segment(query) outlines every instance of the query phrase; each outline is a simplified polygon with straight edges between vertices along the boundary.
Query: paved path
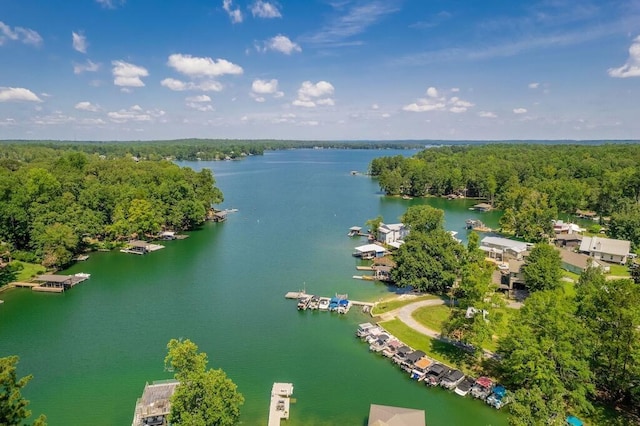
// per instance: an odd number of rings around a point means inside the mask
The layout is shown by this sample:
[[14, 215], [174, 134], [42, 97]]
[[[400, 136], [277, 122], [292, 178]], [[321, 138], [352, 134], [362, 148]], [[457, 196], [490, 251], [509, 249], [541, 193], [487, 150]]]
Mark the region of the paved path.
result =
[[[414, 319], [412, 315], [414, 311], [423, 307], [443, 305], [445, 301], [441, 299], [434, 299], [430, 300], [424, 300], [408, 304], [400, 308], [390, 311], [379, 316], [380, 320], [383, 321], [391, 320], [397, 318], [411, 328], [420, 333], [435, 339], [458, 346], [462, 345], [445, 337], [444, 337], [438, 332], [423, 325]], [[487, 350], [483, 350], [485, 357], [490, 358], [496, 357], [496, 354]]]

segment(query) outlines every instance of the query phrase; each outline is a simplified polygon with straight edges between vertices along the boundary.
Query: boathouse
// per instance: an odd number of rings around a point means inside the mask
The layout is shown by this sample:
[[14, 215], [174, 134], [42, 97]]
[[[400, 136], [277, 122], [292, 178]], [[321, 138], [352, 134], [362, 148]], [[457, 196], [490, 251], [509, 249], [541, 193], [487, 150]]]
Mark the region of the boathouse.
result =
[[355, 252], [354, 250], [353, 256], [362, 258], [363, 259], [371, 259], [375, 258], [382, 257], [387, 253], [387, 250], [383, 247], [379, 245], [375, 244], [367, 244], [361, 246], [355, 247]]
[[368, 422], [368, 426], [426, 426], [425, 411], [421, 410], [400, 407], [371, 404], [370, 407]]
[[501, 261], [505, 261], [508, 259], [514, 259], [521, 260], [528, 247], [527, 243], [499, 237], [486, 236], [481, 240], [479, 249], [484, 250], [488, 257]]
[[146, 384], [141, 398], [136, 401], [136, 403], [132, 426], [168, 426], [167, 418], [171, 408], [170, 399], [179, 384], [177, 380], [165, 380], [163, 381], [156, 381], [151, 384]]
[[73, 285], [73, 276], [61, 275], [44, 274], [36, 277], [33, 281], [40, 283], [39, 287], [54, 289], [59, 289], [59, 291], [63, 291], [69, 288]]
[[487, 212], [492, 210], [493, 208], [491, 204], [485, 203], [481, 203], [474, 205], [472, 209], [475, 210], [482, 212]]

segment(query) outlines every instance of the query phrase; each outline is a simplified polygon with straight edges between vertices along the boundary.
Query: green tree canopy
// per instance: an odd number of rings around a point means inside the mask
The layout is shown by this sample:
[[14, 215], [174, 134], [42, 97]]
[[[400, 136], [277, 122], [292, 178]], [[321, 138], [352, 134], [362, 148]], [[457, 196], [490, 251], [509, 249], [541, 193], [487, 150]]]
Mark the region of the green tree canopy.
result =
[[[29, 382], [33, 377], [30, 375], [18, 379], [16, 369], [19, 360], [18, 356], [0, 357], [0, 425], [13, 426], [23, 425], [23, 422], [31, 416], [31, 412], [28, 408], [29, 401], [23, 398], [21, 391]], [[40, 415], [33, 423], [34, 426], [46, 426], [46, 416]]]
[[187, 426], [225, 426], [237, 424], [239, 418], [240, 408], [244, 401], [242, 394], [238, 392], [237, 387], [226, 375], [221, 369], [207, 369], [208, 362], [206, 353], [200, 353], [196, 344], [187, 339], [183, 340], [172, 339], [167, 345], [168, 353], [165, 359], [165, 365], [175, 372], [175, 377], [180, 383], [171, 399], [171, 411], [169, 418], [171, 424]]
[[503, 381], [512, 388], [526, 390], [517, 393], [513, 409], [515, 413], [527, 412], [531, 416], [528, 424], [545, 424], [550, 416], [563, 418], [566, 412], [589, 412], [593, 408], [588, 398], [594, 393], [593, 378], [589, 366], [591, 351], [588, 332], [583, 324], [575, 315], [575, 303], [561, 291], [548, 291], [535, 292], [527, 299], [525, 304], [510, 322], [508, 334], [499, 343], [499, 352], [503, 357], [501, 364]]
[[560, 254], [556, 248], [546, 243], [540, 243], [535, 245], [526, 259], [523, 269], [523, 273], [526, 287], [531, 291], [550, 290], [555, 289], [559, 287], [562, 274], [561, 267], [561, 259]]
[[436, 230], [441, 230], [444, 226], [444, 211], [427, 205], [417, 205], [415, 206], [410, 206], [401, 218], [402, 223], [406, 226], [413, 232], [418, 232], [427, 233]]

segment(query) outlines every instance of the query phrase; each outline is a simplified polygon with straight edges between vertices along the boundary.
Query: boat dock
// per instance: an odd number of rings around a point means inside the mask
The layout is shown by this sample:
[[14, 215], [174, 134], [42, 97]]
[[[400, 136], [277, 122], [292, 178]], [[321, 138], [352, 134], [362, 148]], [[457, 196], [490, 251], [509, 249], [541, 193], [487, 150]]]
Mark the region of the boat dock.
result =
[[34, 291], [38, 292], [57, 293], [61, 293], [90, 278], [90, 274], [84, 273], [78, 273], [74, 275], [61, 275], [45, 274], [35, 277], [33, 282], [12, 282], [7, 285], [8, 288], [30, 288]]
[[290, 410], [291, 396], [293, 393], [293, 383], [276, 383], [273, 384], [270, 401], [268, 426], [279, 426], [282, 419], [288, 419]]
[[[309, 297], [313, 294], [309, 294], [303, 291], [290, 291], [285, 294], [285, 299], [299, 299], [303, 297]], [[368, 307], [370, 308], [374, 306], [374, 302], [370, 302], [358, 301], [349, 299], [349, 301], [352, 305], [359, 306]], [[326, 297], [326, 299], [330, 299], [330, 297]]]

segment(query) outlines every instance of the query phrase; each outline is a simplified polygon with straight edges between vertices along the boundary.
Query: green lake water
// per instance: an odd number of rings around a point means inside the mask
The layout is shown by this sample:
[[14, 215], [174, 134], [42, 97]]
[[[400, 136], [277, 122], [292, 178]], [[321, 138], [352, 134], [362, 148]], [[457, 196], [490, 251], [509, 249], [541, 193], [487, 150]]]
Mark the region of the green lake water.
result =
[[221, 224], [208, 223], [185, 240], [165, 242], [166, 248], [143, 257], [116, 252], [92, 253], [88, 261], [74, 265], [67, 273], [89, 272], [92, 278], [62, 295], [34, 293], [23, 288], [0, 293], [5, 302], [0, 308], [0, 356], [20, 355], [20, 374], [32, 373], [35, 377], [25, 390], [34, 414], [46, 413], [50, 425], [130, 425], [135, 403], [147, 382], [172, 376], [162, 368], [167, 342], [172, 338], [189, 338], [208, 354], [211, 366], [224, 369], [245, 396], [241, 419], [245, 425], [266, 425], [272, 382], [293, 382], [295, 402], [288, 425], [366, 425], [370, 403], [425, 409], [428, 425], [507, 425], [507, 416], [474, 399], [462, 398], [441, 389], [431, 389], [417, 383], [383, 357], [371, 353], [354, 335], [357, 324], [369, 318], [354, 308], [345, 316], [323, 312], [297, 312], [294, 301], [284, 299], [285, 292], [305, 288], [308, 292], [327, 296], [347, 292], [352, 299], [376, 300], [392, 291], [383, 284], [354, 280], [356, 260], [351, 256], [354, 247], [366, 241], [347, 237], [348, 228], [381, 214], [387, 223], [395, 223], [408, 206], [425, 202], [446, 211], [446, 229], [459, 231], [459, 238], [466, 239], [464, 219], [476, 217], [495, 227], [498, 213], [479, 213], [468, 210], [472, 200], [406, 200], [382, 196], [375, 181], [365, 176], [351, 176], [350, 170], [365, 171], [371, 159], [385, 155], [412, 155], [414, 151], [374, 150], [295, 150], [271, 152], [239, 161], [182, 163], [195, 169], [211, 167], [225, 196], [223, 207], [240, 209]]

